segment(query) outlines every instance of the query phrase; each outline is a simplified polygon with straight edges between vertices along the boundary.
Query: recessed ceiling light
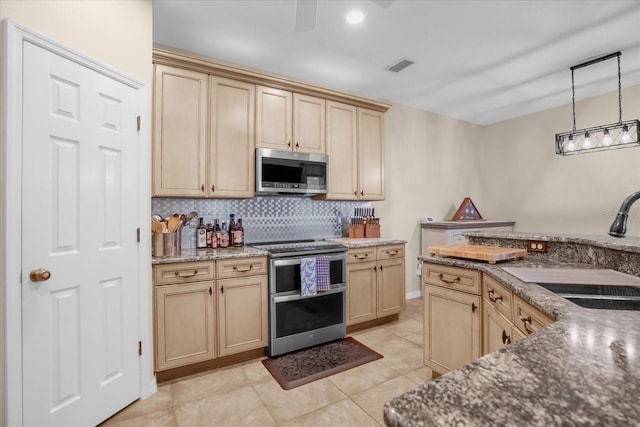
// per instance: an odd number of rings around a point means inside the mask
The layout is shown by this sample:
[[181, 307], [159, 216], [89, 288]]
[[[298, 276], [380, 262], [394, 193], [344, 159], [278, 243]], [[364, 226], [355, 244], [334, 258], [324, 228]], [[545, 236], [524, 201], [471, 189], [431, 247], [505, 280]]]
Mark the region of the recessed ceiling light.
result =
[[351, 24], [360, 24], [364, 19], [364, 15], [361, 11], [355, 10], [350, 12], [349, 12], [346, 17], [347, 22]]

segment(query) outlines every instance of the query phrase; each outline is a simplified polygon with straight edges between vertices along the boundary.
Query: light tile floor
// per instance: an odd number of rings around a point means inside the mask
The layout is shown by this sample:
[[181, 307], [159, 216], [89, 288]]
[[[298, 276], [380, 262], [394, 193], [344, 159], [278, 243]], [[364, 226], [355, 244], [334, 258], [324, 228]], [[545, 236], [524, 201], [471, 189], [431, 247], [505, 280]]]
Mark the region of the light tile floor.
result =
[[432, 371], [423, 365], [422, 337], [423, 323], [422, 298], [407, 300], [406, 310], [401, 313], [397, 322], [351, 334], [354, 338], [385, 356], [376, 361], [288, 391], [283, 390], [258, 359], [165, 382], [158, 385], [158, 392], [146, 400], [135, 402], [106, 421], [101, 425], [112, 427], [147, 426], [167, 427], [226, 426], [374, 426], [383, 425], [383, 406], [385, 402], [432, 379]]

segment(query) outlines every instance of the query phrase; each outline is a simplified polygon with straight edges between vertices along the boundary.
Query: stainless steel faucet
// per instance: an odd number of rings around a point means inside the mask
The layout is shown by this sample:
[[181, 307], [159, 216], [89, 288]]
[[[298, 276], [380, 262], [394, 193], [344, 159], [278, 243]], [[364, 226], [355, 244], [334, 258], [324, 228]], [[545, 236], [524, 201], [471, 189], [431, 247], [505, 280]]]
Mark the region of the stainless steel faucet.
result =
[[640, 199], [640, 190], [630, 195], [623, 201], [614, 221], [611, 226], [608, 234], [611, 236], [620, 238], [625, 236], [626, 230], [626, 225], [627, 219], [631, 205], [637, 200]]

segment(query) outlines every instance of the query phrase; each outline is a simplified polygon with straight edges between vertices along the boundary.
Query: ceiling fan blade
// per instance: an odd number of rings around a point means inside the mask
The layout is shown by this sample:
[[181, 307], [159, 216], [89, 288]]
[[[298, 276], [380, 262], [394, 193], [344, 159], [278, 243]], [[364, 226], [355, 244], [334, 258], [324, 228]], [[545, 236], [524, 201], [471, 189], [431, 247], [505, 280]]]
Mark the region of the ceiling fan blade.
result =
[[296, 4], [295, 23], [295, 32], [302, 32], [314, 30], [316, 25], [317, 9], [317, 0], [297, 0]]
[[371, 0], [371, 1], [380, 6], [384, 8], [388, 8], [397, 0]]

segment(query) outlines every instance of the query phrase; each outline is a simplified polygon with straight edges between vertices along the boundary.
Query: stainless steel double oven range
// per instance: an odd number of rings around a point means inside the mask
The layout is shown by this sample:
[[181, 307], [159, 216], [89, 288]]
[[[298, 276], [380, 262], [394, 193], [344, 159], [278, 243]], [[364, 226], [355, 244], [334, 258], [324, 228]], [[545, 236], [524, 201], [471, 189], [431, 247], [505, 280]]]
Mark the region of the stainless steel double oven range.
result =
[[[269, 264], [269, 346], [267, 352], [270, 357], [346, 337], [346, 246], [326, 241], [297, 241], [295, 242], [279, 242], [267, 244], [257, 244], [252, 246], [268, 252]], [[300, 264], [304, 257], [329, 256], [330, 290], [309, 296], [301, 296], [301, 283]]]

